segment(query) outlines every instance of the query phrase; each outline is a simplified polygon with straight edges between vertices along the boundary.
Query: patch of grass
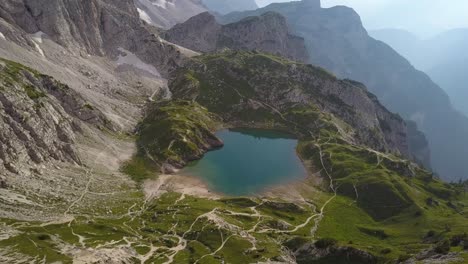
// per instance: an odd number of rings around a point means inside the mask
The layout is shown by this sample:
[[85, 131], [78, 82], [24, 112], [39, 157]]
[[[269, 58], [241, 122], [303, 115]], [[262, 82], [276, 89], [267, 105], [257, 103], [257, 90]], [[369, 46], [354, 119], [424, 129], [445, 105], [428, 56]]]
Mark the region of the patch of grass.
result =
[[45, 97], [46, 95], [44, 92], [37, 90], [34, 86], [30, 85], [26, 85], [24, 88], [26, 93], [30, 99], [35, 100], [39, 99], [40, 98]]
[[157, 169], [153, 164], [149, 162], [144, 158], [136, 156], [122, 165], [121, 171], [130, 176], [133, 180], [137, 182], [141, 182], [146, 179], [153, 178], [157, 176], [156, 173]]
[[91, 104], [87, 103], [86, 103], [81, 107], [88, 110], [92, 110], [91, 111], [95, 109]]

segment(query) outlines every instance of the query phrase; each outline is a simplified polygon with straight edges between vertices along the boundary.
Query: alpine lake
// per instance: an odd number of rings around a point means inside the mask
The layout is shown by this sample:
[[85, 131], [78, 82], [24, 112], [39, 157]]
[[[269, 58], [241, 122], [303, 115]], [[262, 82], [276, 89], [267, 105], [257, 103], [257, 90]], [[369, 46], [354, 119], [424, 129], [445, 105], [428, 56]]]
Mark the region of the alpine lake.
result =
[[201, 160], [192, 162], [185, 168], [180, 173], [184, 175], [198, 177], [205, 181], [209, 188], [215, 192], [233, 196], [253, 195], [260, 193], [268, 188], [300, 180], [306, 177], [307, 173], [301, 161], [296, 153], [297, 140], [287, 134], [276, 131], [253, 129], [233, 129], [217, 131], [216, 135], [226, 144], [222, 148], [208, 152]]

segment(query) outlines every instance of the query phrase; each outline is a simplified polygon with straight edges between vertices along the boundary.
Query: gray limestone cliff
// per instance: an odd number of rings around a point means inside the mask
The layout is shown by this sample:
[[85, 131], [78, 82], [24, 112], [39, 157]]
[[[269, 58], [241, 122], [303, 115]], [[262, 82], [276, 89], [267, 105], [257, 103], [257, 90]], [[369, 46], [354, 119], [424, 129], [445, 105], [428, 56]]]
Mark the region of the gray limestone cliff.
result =
[[[52, 77], [41, 74], [36, 71], [11, 61], [0, 59], [0, 171], [5, 170], [11, 173], [28, 173], [32, 171], [41, 171], [41, 164], [51, 161], [55, 161], [82, 164], [75, 146], [77, 136], [82, 130], [82, 124], [87, 124], [102, 129], [114, 130], [114, 128], [104, 115], [67, 86], [56, 81]], [[9, 179], [5, 179], [2, 185], [6, 185]]]
[[119, 49], [124, 49], [135, 54], [145, 62], [153, 65], [163, 74], [180, 64], [184, 57], [174, 46], [161, 41], [158, 36], [154, 35], [145, 22], [141, 19], [137, 8], [132, 0], [120, 0], [116, 1], [104, 0], [77, 1], [72, 0], [5, 0], [0, 7], [0, 30], [7, 39], [12, 40], [21, 45], [34, 48], [37, 44], [33, 37], [46, 37], [75, 53], [84, 56], [88, 55], [105, 56], [115, 59], [119, 53]]
[[282, 56], [291, 59], [304, 62], [308, 62], [308, 55], [303, 38], [293, 35], [289, 29], [285, 18], [278, 13], [270, 12], [257, 16], [248, 17], [238, 22], [225, 25], [218, 24], [214, 16], [206, 12], [193, 17], [184, 23], [176, 25], [163, 36], [169, 41], [190, 49], [206, 53], [219, 51], [227, 48], [235, 50], [256, 50]]
[[258, 8], [258, 6], [255, 0], [238, 0], [234, 1], [230, 0], [203, 0], [203, 4], [209, 9], [212, 11], [222, 14], [226, 14], [235, 11], [237, 11], [254, 10]]

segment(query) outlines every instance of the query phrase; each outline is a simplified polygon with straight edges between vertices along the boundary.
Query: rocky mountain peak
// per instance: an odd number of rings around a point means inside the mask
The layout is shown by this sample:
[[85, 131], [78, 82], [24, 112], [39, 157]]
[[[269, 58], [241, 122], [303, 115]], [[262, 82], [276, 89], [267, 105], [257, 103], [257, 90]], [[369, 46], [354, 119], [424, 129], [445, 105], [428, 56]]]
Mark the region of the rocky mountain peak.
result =
[[204, 4], [201, 0], [133, 0], [136, 6], [141, 19], [150, 24], [164, 29], [168, 29], [178, 23], [185, 21], [191, 17], [207, 10]]
[[301, 5], [309, 8], [321, 8], [321, 0], [302, 0], [301, 3]]
[[230, 0], [203, 0], [203, 4], [210, 10], [221, 14], [225, 14], [236, 11], [253, 10], [258, 8], [258, 6], [255, 1], [256, 0], [238, 0], [234, 1]]
[[142, 59], [145, 63], [153, 65], [162, 75], [182, 61], [184, 57], [173, 45], [161, 41], [158, 36], [153, 33], [147, 23], [142, 20], [133, 0], [112, 1], [108, 0], [74, 1], [70, 0], [38, 1], [20, 0], [6, 0], [0, 7], [0, 31], [6, 33], [13, 41], [22, 46], [28, 46], [35, 50], [45, 37], [64, 47], [72, 53], [82, 56], [87, 55], [106, 56], [114, 60], [120, 53], [122, 49], [133, 53]]
[[113, 126], [103, 114], [89, 103], [81, 96], [67, 86], [58, 82], [51, 77], [37, 72], [20, 64], [6, 60], [0, 59], [0, 169], [4, 168], [11, 173], [29, 173], [29, 170], [39, 170], [38, 166], [46, 162], [53, 161], [67, 162], [80, 164], [81, 160], [75, 147], [76, 135], [81, 132], [81, 123], [83, 122], [103, 129], [114, 130]]
[[285, 18], [279, 14], [274, 12], [268, 12], [259, 16], [248, 17], [238, 22], [225, 25], [221, 25], [216, 21], [214, 16], [208, 13], [203, 13], [193, 17], [184, 23], [177, 25], [166, 32], [165, 37], [168, 41], [172, 42], [187, 48], [201, 52], [213, 52], [222, 50], [226, 48], [237, 50], [257, 50], [283, 56], [298, 61], [308, 61], [308, 56], [303, 39], [299, 37], [292, 35]]

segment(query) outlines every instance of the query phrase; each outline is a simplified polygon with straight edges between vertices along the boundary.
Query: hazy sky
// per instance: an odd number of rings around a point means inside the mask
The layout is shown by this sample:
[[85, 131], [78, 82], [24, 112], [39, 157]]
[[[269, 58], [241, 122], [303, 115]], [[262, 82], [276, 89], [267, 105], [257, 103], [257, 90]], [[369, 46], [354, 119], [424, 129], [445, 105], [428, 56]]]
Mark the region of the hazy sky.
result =
[[[392, 28], [396, 28], [405, 29], [423, 36], [431, 35], [449, 29], [464, 27], [468, 27], [468, 0], [322, 0], [322, 7], [328, 7], [338, 5], [345, 5], [354, 8], [360, 15], [367, 29]], [[274, 2], [288, 2], [288, 0], [257, 0], [257, 3], [261, 6]]]

